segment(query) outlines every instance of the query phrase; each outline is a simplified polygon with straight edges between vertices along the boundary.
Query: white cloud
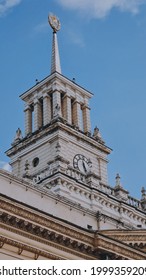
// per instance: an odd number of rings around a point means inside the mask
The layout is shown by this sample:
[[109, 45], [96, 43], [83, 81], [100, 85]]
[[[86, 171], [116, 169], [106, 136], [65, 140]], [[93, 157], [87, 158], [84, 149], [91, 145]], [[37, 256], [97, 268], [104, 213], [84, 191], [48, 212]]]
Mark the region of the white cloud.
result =
[[68, 37], [72, 43], [79, 46], [80, 47], [84, 47], [85, 45], [84, 40], [81, 34], [77, 31], [71, 29], [67, 29], [67, 33]]
[[2, 161], [0, 161], [0, 168], [10, 172], [12, 171], [12, 169], [9, 163]]
[[134, 14], [138, 13], [140, 5], [145, 4], [146, 4], [146, 0], [58, 0], [58, 3], [62, 4], [65, 7], [69, 9], [73, 9], [83, 13], [93, 18], [102, 18], [106, 16], [113, 8], [116, 8], [122, 11], [126, 11], [130, 12]]
[[14, 7], [22, 2], [22, 0], [0, 0], [0, 16], [4, 15], [7, 11]]
[[45, 22], [39, 24], [35, 27], [35, 31], [38, 33], [40, 33], [44, 32], [44, 33], [48, 32], [48, 22], [45, 21]]

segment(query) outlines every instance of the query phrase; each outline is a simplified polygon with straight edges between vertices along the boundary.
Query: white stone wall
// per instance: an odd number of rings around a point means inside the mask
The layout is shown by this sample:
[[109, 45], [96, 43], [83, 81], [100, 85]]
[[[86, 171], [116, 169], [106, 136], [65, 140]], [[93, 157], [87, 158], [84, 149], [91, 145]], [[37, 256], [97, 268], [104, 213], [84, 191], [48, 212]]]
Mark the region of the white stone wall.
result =
[[101, 177], [101, 179], [102, 183], [106, 184], [108, 183], [107, 168], [107, 163], [106, 154], [98, 149], [93, 144], [92, 146], [90, 142], [84, 140], [80, 135], [76, 136], [70, 135], [66, 133], [60, 131], [59, 136], [61, 148], [61, 156], [66, 157], [69, 161], [71, 166], [73, 166], [73, 159], [76, 154], [81, 154], [83, 155], [92, 162], [91, 172], [95, 173], [96, 175]]
[[[12, 163], [13, 173], [22, 178], [25, 174], [25, 170], [26, 160], [29, 165], [29, 175], [34, 175], [32, 174], [40, 173], [43, 169], [48, 168], [48, 162], [53, 161], [57, 155], [58, 155], [70, 162], [68, 166], [74, 168], [73, 164], [73, 160], [76, 154], [80, 154], [85, 156], [92, 163], [91, 172], [95, 174], [100, 177], [103, 184], [108, 184], [107, 171], [107, 161], [106, 157], [107, 157], [106, 153], [98, 148], [98, 144], [93, 140], [83, 135], [78, 132], [74, 133], [73, 128], [72, 131], [64, 129], [64, 128], [57, 131], [37, 140], [30, 145], [24, 149], [19, 151], [12, 159]], [[35, 167], [33, 167], [33, 159], [39, 157], [39, 164]], [[57, 149], [57, 144], [61, 145], [59, 149]]]
[[[87, 229], [89, 225], [94, 230], [102, 229], [125, 228], [131, 225], [131, 228], [137, 228], [137, 225], [141, 225], [141, 228], [146, 229], [145, 220], [145, 213], [141, 212], [126, 204], [119, 200], [116, 200], [111, 197], [101, 193], [97, 191], [92, 191], [88, 188], [84, 188], [84, 192], [78, 191], [78, 184], [74, 185], [70, 191], [68, 198], [62, 197], [58, 197], [58, 195], [53, 192], [53, 189], [50, 190], [43, 188], [39, 185], [31, 184], [25, 180], [19, 180], [13, 176], [10, 175], [6, 172], [2, 172], [0, 175], [0, 190], [1, 194], [16, 200], [44, 212], [65, 220], [76, 225]], [[102, 215], [100, 219], [98, 219], [97, 214], [99, 211]], [[81, 199], [82, 203], [79, 203]]]

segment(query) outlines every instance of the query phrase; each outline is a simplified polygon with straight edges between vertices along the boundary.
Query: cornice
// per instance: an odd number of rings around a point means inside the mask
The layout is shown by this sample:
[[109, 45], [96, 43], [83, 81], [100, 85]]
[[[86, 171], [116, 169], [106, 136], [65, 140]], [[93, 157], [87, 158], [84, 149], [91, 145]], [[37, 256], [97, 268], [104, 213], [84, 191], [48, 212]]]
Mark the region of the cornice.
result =
[[[85, 134], [84, 132], [74, 128], [73, 125], [68, 124], [63, 118], [60, 117], [56, 119], [53, 119], [50, 123], [29, 135], [24, 138], [19, 142], [6, 151], [6, 153], [8, 156], [13, 155], [15, 155], [17, 152], [27, 148], [27, 147], [35, 144], [37, 140], [44, 138], [44, 136], [50, 135], [51, 134], [59, 129], [64, 131], [68, 133], [68, 134], [72, 134], [74, 137], [79, 138], [83, 141], [87, 142], [90, 145], [96, 148], [97, 148], [108, 155], [109, 154], [110, 154], [112, 150], [104, 144], [99, 142], [100, 141], [96, 140], [92, 137]], [[46, 139], [42, 141], [44, 142], [46, 142], [49, 140], [45, 138]]]
[[[87, 252], [85, 252], [84, 248], [86, 249], [83, 244], [80, 243], [75, 241], [74, 244], [72, 241], [72, 246], [69, 246], [71, 242], [71, 240], [48, 230], [44, 231], [43, 232], [43, 228], [34, 225], [27, 222], [25, 222], [21, 225], [22, 229], [21, 230], [15, 225], [14, 224], [14, 218], [13, 221], [13, 225], [10, 226], [9, 224], [3, 224], [1, 223], [0, 227], [10, 232], [17, 234], [18, 236], [22, 236], [27, 239], [29, 239], [30, 244], [31, 244], [31, 240], [50, 247], [54, 248], [58, 250], [58, 252], [64, 252], [64, 253], [71, 254], [77, 257], [84, 259], [96, 259], [96, 258], [93, 253], [95, 250], [90, 249], [89, 247]], [[18, 248], [32, 252], [31, 246], [25, 247], [25, 243], [19, 243], [22, 245]], [[57, 255], [51, 254], [54, 257], [51, 259], [67, 259], [63, 257], [62, 258], [62, 253], [60, 258], [58, 253], [58, 257]], [[36, 248], [32, 247], [34, 250], [40, 252], [39, 255], [43, 255], [44, 251], [40, 248], [38, 251]], [[48, 252], [46, 248], [46, 253]], [[4, 245], [2, 242], [2, 246]], [[33, 228], [33, 233], [32, 231]]]
[[1, 212], [1, 228], [5, 228], [9, 231], [14, 232], [19, 235], [26, 236], [26, 237], [51, 246], [56, 248], [61, 251], [64, 251], [79, 257], [83, 259], [97, 259], [97, 250], [93, 246], [92, 241], [93, 243], [93, 235], [88, 236], [84, 234], [84, 233], [77, 229], [70, 228], [58, 222], [54, 222], [54, 219], [49, 220], [39, 215], [30, 212], [23, 208], [23, 209], [14, 205], [13, 206], [6, 202], [1, 203], [2, 208], [6, 208], [9, 213], [5, 211]]
[[132, 243], [134, 245], [136, 243], [143, 243], [145, 246], [146, 242], [146, 230], [132, 230], [128, 231], [120, 230], [122, 231], [117, 232], [119, 231], [113, 231], [115, 232], [109, 231], [102, 231], [103, 234], [107, 236], [126, 243]]
[[88, 232], [85, 233], [85, 231], [68, 224], [54, 217], [54, 218], [46, 214], [41, 213], [38, 211], [26, 206], [20, 204], [15, 202], [15, 204], [9, 200], [5, 198], [0, 198], [0, 203], [1, 207], [7, 214], [14, 215], [21, 218], [42, 226], [45, 227], [49, 228], [58, 232], [62, 234], [66, 234], [66, 235], [91, 245], [93, 244], [92, 234]]
[[60, 82], [64, 84], [62, 85], [68, 85], [75, 90], [79, 91], [82, 94], [88, 96], [88, 98], [90, 98], [94, 95], [92, 93], [71, 80], [61, 74], [57, 72], [55, 72], [50, 75], [46, 77], [41, 81], [39, 82], [28, 90], [24, 92], [24, 93], [20, 95], [21, 99], [25, 101], [30, 94], [31, 96], [34, 92], [38, 92], [48, 88], [49, 85], [53, 85], [54, 81], [58, 80]]
[[13, 247], [18, 248], [17, 254], [20, 255], [22, 254], [24, 250], [28, 252], [30, 252], [34, 254], [34, 255], [33, 259], [36, 260], [40, 257], [44, 257], [51, 260], [62, 260], [63, 258], [58, 257], [60, 256], [56, 256], [53, 254], [49, 253], [42, 250], [39, 250], [31, 246], [25, 244], [21, 242], [16, 241], [7, 237], [8, 238], [1, 236], [0, 237], [0, 249], [2, 249], [5, 244], [9, 245]]
[[22, 205], [12, 204], [8, 200], [4, 201], [1, 200], [1, 208], [5, 211], [1, 211], [1, 228], [5, 228], [6, 230], [11, 231], [19, 235], [25, 236], [25, 237], [51, 246], [68, 253], [73, 254], [83, 259], [100, 259], [99, 255], [103, 252], [107, 252], [111, 254], [117, 258], [138, 259], [145, 259], [145, 254], [121, 242], [119, 243], [120, 240], [111, 238], [108, 236], [101, 234], [100, 232], [96, 233], [94, 232], [90, 234], [86, 233], [81, 230], [71, 227], [71, 228], [63, 223], [56, 221], [52, 218], [41, 215]]
[[108, 253], [110, 252], [117, 255], [118, 256], [128, 259], [135, 260], [144, 260], [146, 259], [146, 255], [145, 253], [134, 248], [129, 246], [130, 245], [125, 244], [122, 242], [119, 243], [118, 240], [111, 238], [108, 237], [110, 236], [103, 236], [103, 235], [99, 233], [98, 232], [95, 241], [95, 243], [98, 249], [106, 251], [106, 249]]

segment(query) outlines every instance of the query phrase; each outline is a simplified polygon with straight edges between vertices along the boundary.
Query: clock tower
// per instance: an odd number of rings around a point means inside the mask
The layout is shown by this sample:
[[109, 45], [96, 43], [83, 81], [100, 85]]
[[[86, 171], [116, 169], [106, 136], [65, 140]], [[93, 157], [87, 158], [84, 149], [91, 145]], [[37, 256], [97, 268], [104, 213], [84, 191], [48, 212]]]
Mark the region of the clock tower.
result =
[[79, 203], [87, 204], [87, 199], [81, 194], [86, 193], [89, 197], [93, 189], [101, 189], [101, 185], [107, 185], [107, 157], [111, 150], [107, 147], [102, 139], [97, 126], [91, 134], [89, 101], [92, 97], [92, 93], [77, 84], [74, 80], [70, 80], [61, 73], [60, 59], [57, 38], [57, 33], [60, 29], [60, 21], [55, 15], [49, 15], [49, 22], [53, 32], [52, 56], [51, 69], [51, 74], [25, 92], [20, 96], [25, 105], [24, 114], [25, 112], [25, 135], [23, 138], [20, 129], [17, 130], [15, 138], [11, 148], [7, 151], [7, 155], [11, 158], [11, 164], [13, 172], [16, 176], [29, 180], [38, 186], [46, 189]]
[[120, 175], [116, 175], [116, 183], [114, 187], [109, 186], [107, 172], [107, 158], [111, 151], [104, 142], [97, 127], [91, 133], [89, 100], [93, 97], [92, 93], [66, 77], [62, 74], [60, 60], [57, 35], [61, 27], [59, 19], [53, 15], [49, 15], [49, 23], [53, 31], [51, 74], [41, 81], [36, 81], [35, 85], [20, 96], [24, 104], [25, 126], [24, 136], [18, 127], [11, 148], [5, 153], [11, 158], [12, 174], [0, 169], [0, 186], [1, 194], [0, 198], [1, 224], [0, 243], [1, 241], [0, 259], [51, 259], [55, 260], [66, 259], [146, 259], [146, 231], [146, 221], [145, 217], [146, 211], [146, 192], [143, 187], [141, 200], [131, 197], [121, 184]]
[[4, 191], [7, 195], [9, 188], [11, 193], [12, 198], [20, 201], [23, 205], [27, 205], [36, 210], [42, 215], [46, 214], [66, 223], [85, 230], [90, 231], [110, 230], [125, 229], [130, 230], [140, 228], [145, 229], [145, 195], [143, 190], [142, 200], [138, 200], [130, 196], [128, 191], [121, 186], [119, 173], [116, 178], [116, 185], [113, 187], [109, 186], [107, 172], [107, 158], [111, 151], [105, 144], [97, 127], [91, 133], [90, 118], [90, 113], [89, 100], [93, 97], [92, 93], [77, 84], [74, 80], [70, 80], [61, 73], [61, 68], [57, 36], [61, 26], [59, 19], [55, 16], [49, 15], [49, 23], [53, 31], [51, 71], [50, 75], [34, 85], [20, 96], [25, 106], [24, 110], [25, 118], [25, 134], [23, 137], [20, 129], [16, 130], [16, 135], [11, 148], [6, 152], [11, 160], [12, 172], [13, 180], [19, 181], [19, 188], [16, 183], [12, 188], [11, 183]]

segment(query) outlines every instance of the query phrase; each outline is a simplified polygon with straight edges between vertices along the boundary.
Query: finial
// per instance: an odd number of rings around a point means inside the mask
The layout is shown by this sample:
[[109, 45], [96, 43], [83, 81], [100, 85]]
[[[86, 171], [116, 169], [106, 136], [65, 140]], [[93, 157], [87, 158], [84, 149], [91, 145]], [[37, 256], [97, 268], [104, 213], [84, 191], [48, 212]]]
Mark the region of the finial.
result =
[[141, 190], [142, 195], [142, 199], [146, 199], [146, 190], [143, 186]]
[[141, 192], [142, 193], [141, 202], [142, 208], [145, 212], [146, 210], [146, 190], [143, 186]]
[[18, 139], [22, 139], [22, 133], [20, 128], [18, 128], [16, 132], [16, 138]]
[[122, 186], [121, 185], [121, 181], [120, 180], [121, 178], [118, 172], [115, 179], [116, 179], [116, 187]]
[[94, 129], [93, 136], [93, 138], [102, 144], [104, 144], [104, 142], [102, 138], [101, 134], [98, 128], [97, 129], [97, 125]]
[[98, 128], [97, 127], [97, 126], [94, 128], [93, 137], [96, 138], [100, 137], [101, 139], [101, 136]]
[[48, 19], [48, 21], [51, 27], [55, 33], [59, 31], [61, 27], [60, 21], [59, 20], [55, 15], [51, 14], [49, 14]]
[[12, 146], [16, 144], [21, 140], [22, 140], [23, 136], [22, 135], [21, 129], [19, 127], [16, 131], [15, 137], [13, 142], [12, 145]]

